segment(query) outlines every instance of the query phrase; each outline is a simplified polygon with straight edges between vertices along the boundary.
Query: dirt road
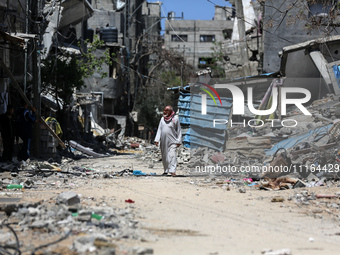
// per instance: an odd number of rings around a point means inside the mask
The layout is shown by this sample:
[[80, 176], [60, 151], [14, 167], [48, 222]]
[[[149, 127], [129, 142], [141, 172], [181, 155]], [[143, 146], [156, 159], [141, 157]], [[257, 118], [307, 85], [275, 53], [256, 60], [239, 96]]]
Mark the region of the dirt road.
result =
[[[70, 179], [67, 186], [57, 189], [46, 190], [42, 188], [26, 190], [23, 195], [26, 200], [35, 199], [47, 199], [70, 189], [81, 195], [81, 199], [92, 196], [94, 201], [106, 201], [112, 203], [114, 207], [123, 208], [129, 208], [135, 212], [139, 227], [149, 233], [140, 241], [126, 240], [122, 241], [126, 247], [142, 246], [152, 248], [155, 254], [167, 255], [190, 254], [214, 255], [229, 254], [258, 254], [267, 249], [279, 250], [289, 249], [292, 254], [339, 254], [340, 228], [340, 213], [336, 205], [339, 205], [339, 198], [331, 199], [318, 199], [311, 203], [302, 204], [295, 201], [294, 197], [299, 193], [304, 192], [320, 194], [334, 194], [340, 191], [338, 187], [325, 187], [294, 189], [282, 191], [266, 191], [251, 187], [246, 187], [246, 193], [239, 192], [238, 186], [227, 188], [223, 183], [226, 177], [173, 177], [151, 176], [131, 176], [126, 176], [103, 179], [76, 179]], [[69, 168], [76, 165], [93, 168], [97, 171], [119, 171], [127, 168], [142, 171], [146, 173], [163, 173], [161, 163], [156, 163], [153, 168], [149, 168], [149, 163], [130, 156], [117, 156], [103, 159], [85, 159], [70, 163]], [[284, 202], [271, 202], [272, 198], [278, 196], [282, 197]], [[182, 166], [177, 173], [186, 174], [185, 170]], [[122, 250], [117, 250], [117, 254], [127, 254]], [[125, 203], [129, 199], [134, 200], [133, 204]], [[335, 206], [329, 208], [330, 203]]]
[[[141, 244], [145, 247], [153, 247], [155, 254], [260, 254], [265, 249], [290, 249], [292, 254], [339, 254], [340, 247], [339, 243], [340, 239], [339, 217], [335, 218], [326, 210], [319, 214], [312, 214], [316, 207], [312, 205], [300, 205], [293, 200], [287, 201], [289, 197], [303, 189], [298, 189], [282, 191], [265, 191], [247, 187], [246, 193], [240, 193], [237, 188], [228, 190], [215, 185], [208, 178], [176, 177], [124, 177], [116, 179], [110, 179], [103, 181], [100, 187], [95, 188], [80, 187], [78, 191], [84, 195], [113, 196], [118, 206], [126, 206], [124, 200], [129, 199], [135, 201], [134, 206], [140, 217], [140, 227], [147, 229], [158, 236], [157, 240]], [[151, 169], [140, 160], [130, 158], [127, 162], [125, 157], [117, 157], [105, 162], [124, 168], [133, 165], [135, 169], [148, 173], [163, 173], [160, 163]], [[309, 192], [324, 193], [332, 194], [338, 192], [340, 188], [333, 188], [319, 187], [304, 189]], [[286, 201], [277, 203], [271, 202], [272, 198], [279, 195], [283, 197]], [[178, 173], [186, 173], [179, 169]], [[206, 181], [197, 182], [202, 179]], [[335, 202], [339, 202], [338, 198]]]

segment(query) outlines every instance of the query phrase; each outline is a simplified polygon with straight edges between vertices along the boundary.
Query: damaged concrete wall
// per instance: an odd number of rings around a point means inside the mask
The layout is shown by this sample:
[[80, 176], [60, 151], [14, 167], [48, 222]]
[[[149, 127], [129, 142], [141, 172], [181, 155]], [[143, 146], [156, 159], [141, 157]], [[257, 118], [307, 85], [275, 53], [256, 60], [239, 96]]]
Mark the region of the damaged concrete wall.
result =
[[122, 37], [123, 37], [122, 33], [124, 29], [122, 19], [123, 21], [123, 14], [120, 12], [116, 12], [112, 10], [104, 9], [106, 10], [100, 9], [96, 9], [95, 8], [94, 13], [90, 19], [88, 21], [88, 27], [93, 29], [95, 32], [97, 28], [102, 28], [107, 26], [108, 25], [112, 27], [116, 27], [118, 30], [119, 35], [118, 36], [118, 43], [122, 44]]
[[262, 7], [256, 2], [248, 0], [233, 0], [229, 1], [234, 7], [236, 11], [236, 16], [233, 20], [233, 33], [230, 41], [224, 42], [225, 58], [226, 59], [225, 68], [226, 77], [231, 79], [240, 77], [253, 76], [262, 73], [261, 57], [263, 53], [263, 42], [261, 32], [259, 26], [262, 14]]
[[[264, 51], [265, 49], [263, 68], [265, 72], [274, 72], [280, 69], [280, 60], [278, 53], [283, 47], [314, 39], [326, 36], [322, 29], [307, 29], [305, 20], [295, 18], [294, 22], [289, 22], [289, 17], [295, 17], [301, 12], [308, 17], [309, 13], [308, 8], [300, 9], [302, 8], [290, 8], [295, 1], [291, 0], [288, 1], [284, 0], [267, 0], [265, 5], [264, 28]], [[284, 13], [289, 8], [289, 15], [282, 18], [280, 13]], [[279, 21], [279, 24], [273, 23], [273, 18]], [[338, 33], [334, 31], [330, 35]]]
[[320, 76], [320, 73], [311, 59], [309, 55], [306, 55], [304, 49], [288, 54], [288, 59], [286, 67], [286, 77], [289, 77], [285, 81], [285, 87], [295, 87], [306, 88], [311, 92], [312, 96], [311, 100], [315, 100], [324, 96], [329, 92], [323, 88], [325, 88], [325, 84], [323, 80]]
[[[212, 48], [214, 46], [213, 42], [221, 42], [225, 40], [223, 30], [232, 28], [233, 21], [219, 20], [169, 20], [165, 24], [165, 28], [166, 32], [164, 38], [165, 47], [181, 54], [185, 57], [187, 63], [193, 66], [196, 70], [203, 69], [199, 66], [205, 65], [204, 64], [202, 59], [200, 64], [200, 59], [207, 58], [212, 58], [213, 51]], [[176, 35], [183, 36], [182, 40]]]
[[333, 69], [333, 66], [338, 66], [340, 58], [337, 54], [340, 50], [340, 36], [333, 36], [325, 38], [322, 37], [315, 40], [311, 40], [294, 45], [287, 46], [280, 52], [281, 60], [281, 69], [282, 75], [287, 77], [285, 84], [286, 87], [299, 87], [308, 89], [312, 95], [312, 101], [326, 96], [328, 94], [340, 94], [339, 85], [335, 76], [336, 75]]

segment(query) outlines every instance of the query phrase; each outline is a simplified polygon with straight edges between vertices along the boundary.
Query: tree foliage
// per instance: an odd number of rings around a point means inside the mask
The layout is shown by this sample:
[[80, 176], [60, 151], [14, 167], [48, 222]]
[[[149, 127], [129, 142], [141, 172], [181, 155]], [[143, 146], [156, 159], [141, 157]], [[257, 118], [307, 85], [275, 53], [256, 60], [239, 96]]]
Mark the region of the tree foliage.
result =
[[225, 70], [224, 66], [226, 62], [226, 58], [225, 51], [223, 48], [223, 46], [222, 42], [216, 41], [213, 42], [213, 46], [211, 49], [213, 50], [212, 57], [212, 63], [210, 66], [211, 70], [212, 69], [214, 77], [223, 78], [225, 77]]
[[[162, 112], [165, 105], [174, 105], [175, 101], [171, 92], [167, 90], [168, 88], [181, 86], [183, 83], [184, 87], [188, 82], [193, 69], [190, 65], [187, 65], [184, 57], [173, 51], [165, 49], [161, 41], [144, 41], [142, 36], [137, 41], [136, 51], [140, 49], [138, 53], [134, 57], [130, 63], [130, 67], [134, 69], [139, 77], [139, 88], [137, 93], [135, 90], [135, 100], [133, 109], [139, 113], [138, 121], [151, 128], [157, 127], [159, 120], [159, 116], [157, 116], [157, 110]], [[157, 56], [152, 64], [145, 64], [145, 60], [147, 61], [151, 55]], [[143, 69], [144, 76], [139, 71]]]
[[162, 111], [165, 105], [172, 105], [174, 100], [172, 93], [168, 89], [168, 88], [181, 86], [181, 79], [174, 70], [163, 70], [156, 73], [157, 80], [156, 83], [151, 83], [151, 86], [145, 87], [139, 94], [136, 103], [136, 109], [138, 109], [139, 115], [139, 122], [143, 123], [151, 128], [157, 127], [159, 121], [159, 117], [157, 114], [157, 110]]
[[101, 74], [102, 77], [107, 76], [107, 73], [103, 72], [102, 68], [104, 64], [110, 65], [112, 60], [108, 49], [100, 51], [99, 55], [97, 51], [103, 47], [104, 43], [96, 36], [93, 41], [93, 43], [89, 43], [86, 51], [81, 50], [80, 54], [72, 53], [62, 49], [59, 49], [57, 54], [51, 55], [42, 61], [41, 75], [42, 79], [42, 91], [52, 91], [57, 102], [58, 101], [63, 101], [63, 109], [69, 104], [75, 89], [80, 90], [84, 85], [83, 78], [91, 76], [96, 72]]
[[63, 103], [63, 108], [70, 103], [71, 97], [74, 89], [78, 89], [82, 88], [84, 84], [83, 79], [83, 74], [79, 67], [77, 59], [71, 54], [65, 54], [60, 56], [54, 57], [50, 57], [44, 60], [41, 70], [42, 84], [42, 91], [53, 91], [54, 96], [57, 102], [61, 99]]
[[[102, 42], [96, 34], [93, 41], [90, 45], [87, 40], [88, 46], [86, 51], [81, 51], [81, 58], [78, 59], [78, 63], [80, 70], [82, 73], [84, 77], [88, 77], [92, 75], [96, 72], [100, 74], [102, 78], [108, 75], [107, 73], [103, 71], [103, 67], [106, 63], [106, 65], [111, 65], [112, 63], [112, 59], [114, 56], [110, 54], [109, 49], [107, 48], [103, 49], [104, 44], [103, 40]], [[79, 45], [79, 48], [82, 49], [81, 45]]]
[[337, 3], [337, 1], [329, 0], [303, 0], [281, 1], [280, 5], [273, 2], [278, 0], [257, 0], [261, 5], [267, 8], [271, 8], [275, 10], [275, 15], [269, 17], [265, 24], [265, 29], [271, 28], [275, 28], [280, 26], [284, 23], [289, 26], [294, 26], [298, 22], [302, 21], [305, 22], [305, 29], [310, 30], [317, 29], [323, 31], [326, 35], [330, 35], [332, 32], [336, 32], [337, 28], [339, 25], [340, 3]]

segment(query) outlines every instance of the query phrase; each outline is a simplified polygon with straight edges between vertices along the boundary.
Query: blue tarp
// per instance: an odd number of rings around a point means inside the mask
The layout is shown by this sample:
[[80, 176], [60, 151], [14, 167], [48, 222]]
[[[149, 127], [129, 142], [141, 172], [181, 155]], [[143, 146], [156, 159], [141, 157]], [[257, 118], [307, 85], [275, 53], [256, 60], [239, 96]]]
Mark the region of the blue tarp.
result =
[[181, 124], [189, 125], [190, 123], [190, 105], [191, 97], [190, 93], [186, 93], [180, 92], [179, 100], [178, 102], [179, 116], [179, 120]]
[[309, 132], [302, 135], [285, 140], [282, 141], [277, 144], [270, 149], [266, 150], [265, 151], [266, 155], [274, 155], [274, 154], [278, 149], [282, 148], [287, 149], [291, 148], [300, 143], [310, 141], [308, 142], [315, 141], [319, 138], [320, 138], [329, 131], [330, 127], [334, 124], [330, 124], [330, 125], [325, 126], [309, 131]]
[[207, 100], [207, 114], [202, 115], [201, 110], [202, 107], [201, 96], [197, 91], [197, 87], [195, 92], [190, 93], [180, 92], [178, 104], [179, 114], [179, 119], [182, 126], [184, 125], [191, 126], [183, 136], [183, 142], [184, 146], [189, 148], [206, 147], [219, 151], [223, 151], [226, 139], [227, 124], [219, 124], [214, 127], [213, 122], [214, 119], [220, 119], [229, 120], [230, 111], [232, 106], [232, 99], [228, 98], [221, 98], [222, 104], [216, 99], [217, 105], [212, 98], [208, 97]]
[[339, 65], [335, 65], [333, 67], [333, 71], [337, 82], [339, 89], [340, 87], [340, 68], [339, 70], [340, 66]]
[[222, 104], [221, 106], [219, 102], [216, 105], [212, 98], [207, 98], [207, 114], [202, 115], [201, 110], [202, 106], [201, 101], [201, 96], [197, 94], [191, 94], [190, 115], [190, 148], [207, 147], [217, 151], [223, 151], [225, 145], [227, 128], [227, 124], [219, 124], [214, 127], [213, 124], [214, 119], [221, 119], [229, 121], [229, 117], [232, 105], [232, 99], [228, 98], [221, 98]]

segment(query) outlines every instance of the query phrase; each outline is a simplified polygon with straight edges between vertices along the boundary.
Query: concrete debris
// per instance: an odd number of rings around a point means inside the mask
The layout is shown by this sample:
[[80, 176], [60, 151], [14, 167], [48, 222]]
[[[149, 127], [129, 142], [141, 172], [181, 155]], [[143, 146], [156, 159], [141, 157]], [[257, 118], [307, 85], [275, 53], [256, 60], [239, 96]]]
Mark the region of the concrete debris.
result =
[[[11, 223], [17, 223], [14, 231], [29, 233], [38, 231], [41, 241], [52, 236], [65, 236], [72, 235], [76, 236], [70, 250], [78, 254], [97, 251], [101, 250], [101, 254], [114, 254], [118, 246], [115, 241], [122, 239], [129, 239], [136, 240], [147, 239], [147, 234], [140, 230], [133, 211], [133, 207], [128, 207], [125, 209], [120, 209], [109, 205], [103, 206], [91, 206], [87, 205], [88, 198], [81, 198], [72, 191], [67, 191], [60, 194], [55, 198], [41, 201], [35, 204], [17, 203], [8, 204], [7, 207], [12, 207], [11, 211], [3, 207], [0, 207], [0, 212], [6, 212], [6, 222]], [[126, 254], [153, 254], [153, 250], [149, 248], [139, 248]], [[0, 228], [1, 243], [7, 245], [13, 240], [7, 237], [8, 233], [4, 232], [4, 228]], [[22, 242], [22, 248], [28, 250], [32, 249], [29, 243]]]
[[243, 187], [239, 189], [239, 192], [242, 193], [246, 193], [246, 189]]
[[262, 254], [267, 255], [291, 255], [292, 253], [290, 249], [284, 249], [276, 250], [268, 249], [264, 249], [262, 252]]
[[[287, 114], [281, 121], [265, 121], [263, 125], [247, 127], [234, 126], [228, 127], [228, 136], [224, 152], [217, 152], [207, 147], [195, 147], [190, 150], [190, 161], [185, 165], [189, 168], [188, 173], [192, 175], [221, 175], [227, 178], [240, 180], [247, 177], [263, 180], [259, 182], [253, 182], [253, 185], [261, 189], [270, 190], [324, 186], [326, 181], [339, 180], [340, 176], [339, 164], [340, 160], [340, 119], [339, 98], [330, 94], [328, 97], [314, 102], [307, 110], [313, 114], [308, 116], [293, 108]], [[179, 156], [180, 163], [187, 163]], [[289, 121], [299, 125], [288, 125]], [[284, 182], [280, 177], [286, 178]], [[288, 123], [284, 127], [283, 123]]]
[[70, 205], [74, 205], [80, 203], [80, 199], [78, 195], [75, 192], [71, 191], [67, 191], [62, 193], [58, 196], [56, 201], [57, 201], [58, 204], [62, 203], [63, 204]]
[[[61, 151], [58, 160], [41, 161], [33, 160], [0, 164], [0, 197], [6, 198], [6, 203], [0, 204], [0, 220], [17, 224], [15, 231], [25, 231], [40, 232], [42, 241], [47, 235], [62, 237], [74, 235], [71, 250], [76, 253], [95, 252], [99, 254], [116, 254], [120, 247], [116, 241], [125, 239], [140, 240], [148, 240], [151, 234], [141, 230], [135, 218], [134, 205], [139, 202], [128, 197], [122, 201], [126, 207], [118, 209], [105, 198], [100, 201], [75, 193], [72, 189], [94, 179], [139, 178], [155, 178], [155, 165], [161, 163], [161, 156], [159, 148], [145, 140], [134, 137], [124, 137], [119, 142], [119, 147], [115, 144], [108, 146], [106, 140], [100, 142], [88, 137], [83, 141], [71, 142], [71, 147], [66, 151]], [[206, 187], [211, 190], [218, 189], [222, 192], [234, 190], [238, 193], [248, 193], [250, 197], [253, 189], [268, 190], [292, 189], [293, 195], [269, 197], [271, 202], [279, 202], [283, 208], [288, 202], [296, 204], [303, 208], [313, 207], [306, 212], [316, 218], [322, 218], [326, 214], [338, 219], [340, 205], [339, 200], [340, 195], [325, 191], [312, 193], [309, 188], [320, 187], [338, 187], [339, 176], [340, 149], [339, 142], [340, 134], [339, 107], [328, 106], [335, 102], [330, 99], [325, 99], [313, 104], [309, 110], [314, 115], [310, 116], [300, 115], [292, 110], [287, 117], [301, 123], [296, 128], [277, 125], [273, 127], [268, 123], [255, 128], [230, 128], [224, 152], [217, 152], [207, 147], [187, 148], [180, 146], [177, 153], [178, 165], [184, 176], [189, 178], [188, 183], [197, 189], [197, 196], [201, 196], [201, 187]], [[151, 168], [152, 172], [139, 170], [137, 166], [132, 164], [128, 167], [115, 164], [109, 164], [104, 160], [92, 161], [92, 163], [77, 163], [77, 159], [113, 156], [113, 155], [137, 158], [139, 162]], [[67, 190], [59, 193], [52, 199], [28, 203], [14, 196], [22, 195], [25, 189], [50, 191]], [[153, 254], [153, 248], [135, 247], [125, 254]], [[273, 250], [269, 249], [262, 252], [264, 254], [291, 254], [290, 249]], [[34, 250], [31, 244], [22, 243], [29, 252]], [[0, 240], [7, 242], [6, 233], [0, 232]]]

